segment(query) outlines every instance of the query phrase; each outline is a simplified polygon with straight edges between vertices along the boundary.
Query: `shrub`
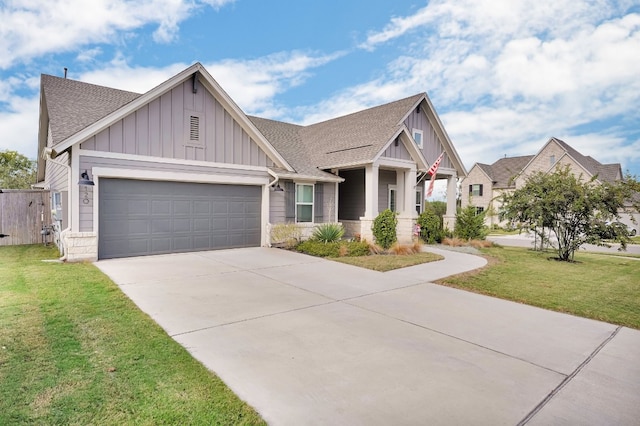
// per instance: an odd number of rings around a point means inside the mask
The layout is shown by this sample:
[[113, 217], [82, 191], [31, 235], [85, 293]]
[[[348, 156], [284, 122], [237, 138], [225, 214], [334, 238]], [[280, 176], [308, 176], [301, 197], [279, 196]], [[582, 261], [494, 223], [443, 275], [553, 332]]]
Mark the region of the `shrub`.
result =
[[374, 220], [372, 228], [373, 233], [376, 243], [386, 249], [388, 249], [393, 243], [397, 241], [397, 232], [396, 234], [397, 220], [396, 213], [387, 208], [377, 216]]
[[434, 210], [430, 208], [426, 208], [417, 218], [417, 223], [420, 227], [420, 237], [428, 244], [440, 243], [444, 236], [442, 225], [442, 217], [438, 216]]
[[326, 243], [339, 241], [343, 236], [345, 232], [344, 228], [341, 224], [333, 223], [326, 223], [320, 225], [316, 227], [313, 233], [312, 238], [318, 241]]
[[369, 244], [366, 242], [358, 242], [354, 241], [350, 242], [333, 242], [325, 243], [314, 239], [310, 239], [299, 244], [296, 248], [299, 251], [313, 256], [324, 257], [340, 257], [347, 256], [352, 257], [361, 256], [365, 256], [370, 254]]
[[352, 257], [366, 256], [371, 254], [369, 245], [365, 240], [364, 242], [360, 241], [353, 241], [346, 244], [347, 250], [347, 256]]
[[310, 239], [305, 241], [304, 241], [297, 245], [296, 250], [313, 256], [322, 257], [339, 257], [340, 243], [336, 242], [325, 243], [314, 239]]
[[296, 246], [300, 240], [302, 232], [299, 226], [294, 223], [283, 223], [279, 224], [273, 225], [271, 229], [271, 244], [289, 249], [290, 249]]
[[455, 236], [467, 240], [477, 239], [480, 240], [484, 240], [488, 231], [484, 223], [485, 214], [484, 212], [477, 214], [475, 206], [470, 205], [463, 209], [456, 215], [456, 219], [454, 231]]

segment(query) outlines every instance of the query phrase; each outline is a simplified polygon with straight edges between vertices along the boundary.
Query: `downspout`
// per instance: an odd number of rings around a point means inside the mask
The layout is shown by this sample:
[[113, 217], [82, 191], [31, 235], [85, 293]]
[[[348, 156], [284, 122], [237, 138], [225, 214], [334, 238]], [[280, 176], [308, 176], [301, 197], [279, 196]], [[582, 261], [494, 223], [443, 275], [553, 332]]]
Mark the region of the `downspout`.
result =
[[[54, 164], [67, 168], [68, 177], [69, 183], [71, 180], [71, 167], [69, 164], [65, 164], [52, 158], [51, 155], [53, 151], [52, 148], [46, 147], [43, 151], [44, 157], [46, 161], [50, 161]], [[60, 231], [60, 240], [62, 247], [63, 251], [63, 255], [58, 259], [61, 261], [66, 261], [68, 256], [68, 251], [66, 245], [66, 241], [64, 237], [70, 229], [70, 220], [66, 220], [69, 223], [66, 229]]]

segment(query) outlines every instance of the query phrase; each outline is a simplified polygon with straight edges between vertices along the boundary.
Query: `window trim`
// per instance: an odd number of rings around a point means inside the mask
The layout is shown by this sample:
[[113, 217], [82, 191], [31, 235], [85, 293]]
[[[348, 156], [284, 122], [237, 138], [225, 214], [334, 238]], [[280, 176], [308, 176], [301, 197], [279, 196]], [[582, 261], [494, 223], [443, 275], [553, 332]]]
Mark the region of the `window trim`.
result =
[[[392, 211], [395, 212], [397, 211], [397, 185], [388, 185], [388, 193], [387, 204], [387, 208]], [[393, 209], [392, 206], [392, 198], [393, 198], [394, 204]]]
[[[412, 136], [417, 146], [422, 149], [424, 145], [424, 131], [420, 129], [413, 128], [412, 131]], [[420, 141], [419, 143], [416, 139], [416, 135], [420, 135]]]
[[[295, 201], [294, 205], [295, 205], [294, 211], [295, 217], [295, 223], [315, 223], [315, 184], [311, 183], [299, 183], [295, 182]], [[310, 202], [298, 202], [298, 186], [307, 186], [311, 187], [311, 191], [312, 201]], [[311, 206], [311, 221], [299, 221], [298, 216], [298, 206], [305, 206], [307, 205]]]
[[[417, 187], [416, 190], [416, 202], [415, 206], [417, 214], [420, 215], [423, 211], [424, 204], [423, 193], [423, 188], [421, 187]], [[420, 201], [418, 204], [418, 200]]]
[[[475, 197], [482, 197], [483, 195], [483, 184], [470, 184], [469, 187], [469, 195]], [[478, 189], [477, 194], [474, 187], [478, 187]]]

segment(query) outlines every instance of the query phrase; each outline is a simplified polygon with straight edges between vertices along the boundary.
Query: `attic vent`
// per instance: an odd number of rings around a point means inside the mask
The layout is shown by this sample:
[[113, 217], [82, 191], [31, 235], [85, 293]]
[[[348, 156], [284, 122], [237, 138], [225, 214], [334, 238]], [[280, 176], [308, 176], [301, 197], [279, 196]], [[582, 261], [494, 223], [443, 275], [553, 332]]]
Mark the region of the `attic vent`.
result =
[[199, 117], [197, 116], [192, 116], [194, 115], [190, 116], [190, 127], [189, 140], [192, 141], [198, 141], [200, 140], [199, 135]]

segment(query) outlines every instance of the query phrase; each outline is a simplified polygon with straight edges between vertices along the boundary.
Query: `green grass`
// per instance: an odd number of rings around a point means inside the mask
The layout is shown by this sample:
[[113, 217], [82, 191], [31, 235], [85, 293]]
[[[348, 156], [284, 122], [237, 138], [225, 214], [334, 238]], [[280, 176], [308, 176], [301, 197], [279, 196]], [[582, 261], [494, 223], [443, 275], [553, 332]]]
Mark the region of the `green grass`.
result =
[[253, 409], [237, 398], [218, 378], [190, 356], [188, 352], [173, 340], [145, 314], [140, 311], [110, 280], [91, 264], [44, 263], [39, 259], [54, 258], [57, 254], [55, 250], [38, 246], [0, 247], [0, 425], [38, 424], [85, 425], [91, 424], [144, 425], [178, 424], [243, 425], [265, 424]]
[[491, 258], [489, 266], [477, 271], [446, 278], [437, 283], [473, 291], [544, 308], [640, 329], [640, 260], [634, 257], [624, 257], [580, 252], [576, 254], [575, 263], [560, 262], [552, 259], [555, 252], [537, 252], [527, 249], [511, 247], [495, 247], [481, 250]]
[[383, 272], [392, 270], [445, 259], [441, 256], [433, 253], [422, 252], [422, 253], [407, 255], [395, 255], [391, 254], [385, 255], [375, 255], [355, 257], [345, 257], [329, 258], [331, 260], [356, 266]]

